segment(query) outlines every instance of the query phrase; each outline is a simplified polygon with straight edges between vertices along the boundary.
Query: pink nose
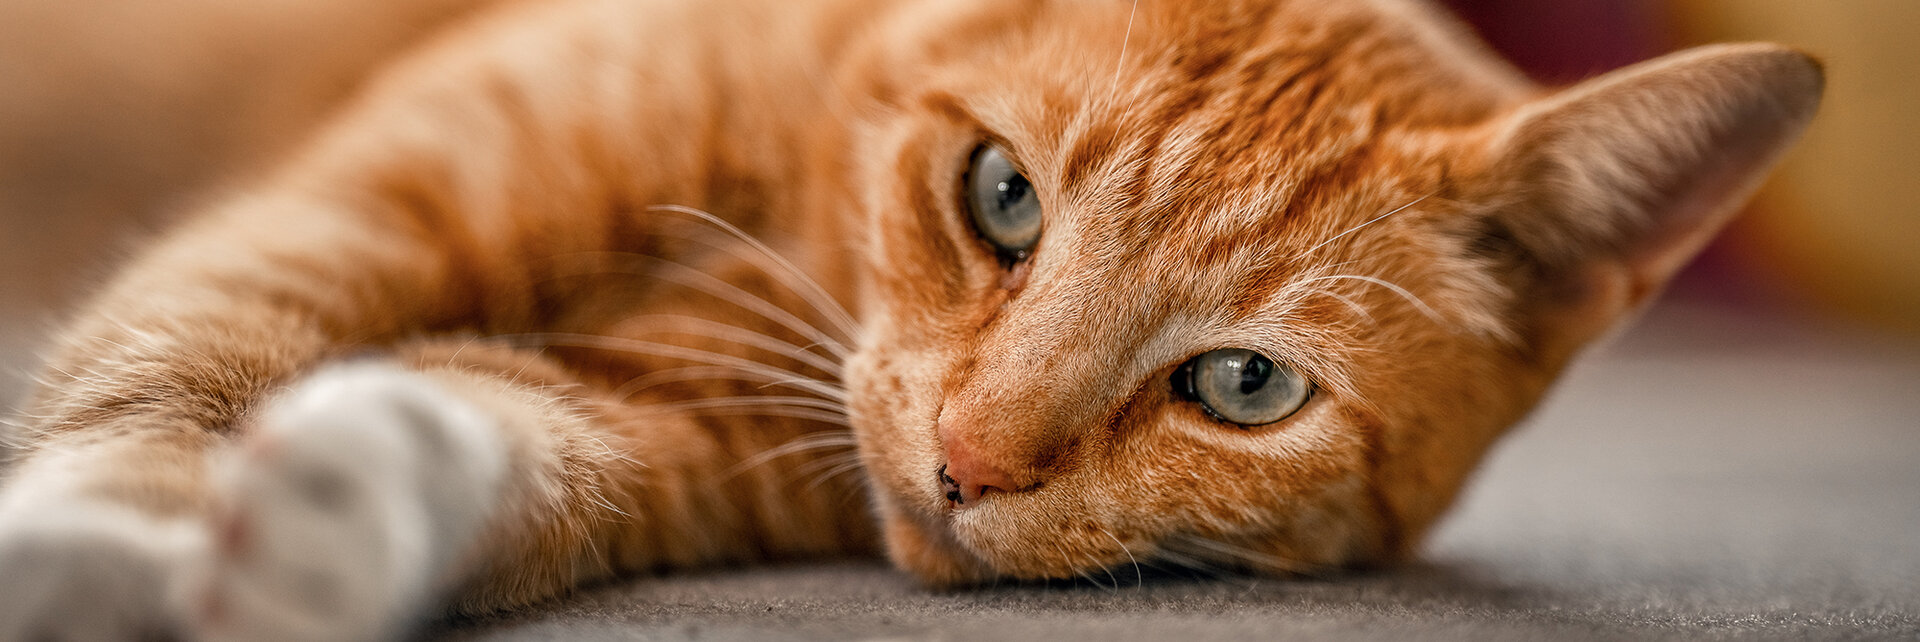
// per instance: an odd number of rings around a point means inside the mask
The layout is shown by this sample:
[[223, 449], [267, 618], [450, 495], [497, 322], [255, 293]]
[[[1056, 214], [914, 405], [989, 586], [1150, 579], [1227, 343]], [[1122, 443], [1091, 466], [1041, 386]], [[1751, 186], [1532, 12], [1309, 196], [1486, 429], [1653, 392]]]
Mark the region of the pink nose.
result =
[[1010, 492], [1024, 490], [1027, 485], [1022, 484], [1011, 474], [980, 453], [964, 439], [942, 430], [947, 458], [947, 463], [941, 469], [938, 476], [947, 499], [958, 505], [972, 504], [989, 492]]

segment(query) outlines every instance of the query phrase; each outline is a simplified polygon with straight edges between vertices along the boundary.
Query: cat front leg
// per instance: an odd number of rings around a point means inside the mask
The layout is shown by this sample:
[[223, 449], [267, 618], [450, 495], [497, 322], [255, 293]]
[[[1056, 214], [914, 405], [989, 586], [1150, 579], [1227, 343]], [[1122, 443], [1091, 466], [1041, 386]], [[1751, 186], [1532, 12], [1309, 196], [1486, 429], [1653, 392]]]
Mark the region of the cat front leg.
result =
[[[443, 339], [404, 344], [380, 359], [324, 367], [264, 403], [252, 428], [214, 468], [209, 554], [187, 619], [200, 636], [218, 640], [390, 639], [416, 623], [451, 612], [485, 613], [536, 603], [588, 582], [637, 571], [744, 559], [775, 546], [741, 507], [738, 484], [774, 474], [768, 469], [729, 475], [732, 458], [713, 433], [687, 417], [619, 402], [542, 353], [482, 340]], [[792, 523], [779, 523], [782, 540], [803, 538]]]
[[[0, 641], [169, 639], [248, 640], [390, 639], [450, 609], [483, 612], [539, 601], [586, 581], [666, 560], [696, 561], [728, 549], [725, 537], [699, 544], [698, 532], [664, 535], [654, 530], [667, 523], [699, 531], [700, 520], [648, 518], [656, 513], [721, 502], [679, 497], [653, 483], [638, 458], [683, 471], [682, 457], [649, 457], [614, 447], [624, 442], [564, 369], [527, 351], [489, 348], [460, 340], [399, 349], [380, 359], [339, 362], [286, 378], [288, 385], [248, 387], [259, 400], [213, 429], [207, 408], [125, 414], [54, 434], [41, 430], [0, 496], [0, 615]], [[668, 443], [689, 444], [686, 426], [655, 424]], [[198, 385], [193, 398], [203, 406], [213, 403], [212, 386]], [[638, 486], [667, 491], [643, 505]], [[720, 463], [692, 467], [710, 475]]]
[[133, 640], [142, 639], [291, 640], [386, 639], [434, 612], [448, 569], [495, 507], [505, 465], [500, 418], [450, 391], [459, 388], [391, 362], [366, 362], [325, 367], [266, 399], [220, 434], [174, 413], [136, 414], [62, 434], [41, 436], [0, 493], [0, 619], [0, 640]]

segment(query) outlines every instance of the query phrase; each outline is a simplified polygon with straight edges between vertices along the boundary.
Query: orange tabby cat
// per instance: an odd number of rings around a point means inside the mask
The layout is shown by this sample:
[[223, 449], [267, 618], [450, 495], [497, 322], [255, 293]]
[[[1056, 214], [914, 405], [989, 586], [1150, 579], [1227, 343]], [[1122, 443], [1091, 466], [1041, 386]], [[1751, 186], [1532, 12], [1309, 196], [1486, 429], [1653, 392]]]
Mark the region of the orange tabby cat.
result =
[[1412, 1], [1122, 0], [582, 0], [507, 7], [401, 62], [273, 178], [182, 227], [131, 265], [69, 329], [38, 394], [25, 450], [0, 503], [0, 639], [175, 632], [209, 639], [346, 639], [390, 636], [424, 613], [514, 608], [614, 574], [742, 561], [879, 552], [932, 585], [1071, 576], [1138, 560], [1283, 572], [1392, 560], [1412, 551], [1493, 440], [1527, 411], [1577, 350], [1642, 305], [1715, 232], [1813, 115], [1823, 83], [1817, 63], [1768, 44], [1689, 50], [1554, 92], [1533, 87], [1430, 7]]

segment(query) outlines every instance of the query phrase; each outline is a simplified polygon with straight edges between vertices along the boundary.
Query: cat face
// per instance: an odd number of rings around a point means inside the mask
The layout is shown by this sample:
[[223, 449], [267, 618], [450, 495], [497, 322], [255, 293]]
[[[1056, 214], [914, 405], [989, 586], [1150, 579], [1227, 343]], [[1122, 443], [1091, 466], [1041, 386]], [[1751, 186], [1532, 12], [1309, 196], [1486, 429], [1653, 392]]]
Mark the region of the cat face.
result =
[[[876, 101], [856, 150], [865, 237], [860, 256], [862, 341], [848, 367], [853, 419], [895, 560], [933, 583], [1071, 576], [1133, 560], [1290, 572], [1397, 556], [1407, 551], [1447, 505], [1491, 441], [1529, 408], [1576, 348], [1663, 283], [1672, 268], [1639, 257], [1691, 253], [1798, 126], [1727, 171], [1734, 179], [1702, 196], [1649, 173], [1582, 191], [1530, 189], [1595, 173], [1563, 150], [1596, 137], [1554, 128], [1621, 97], [1553, 106], [1422, 7], [1387, 3], [939, 2], [904, 11], [868, 56], [852, 56], [842, 79]], [[1700, 224], [1654, 225], [1674, 201], [1709, 202]], [[1550, 220], [1583, 207], [1615, 220], [1595, 231]]]

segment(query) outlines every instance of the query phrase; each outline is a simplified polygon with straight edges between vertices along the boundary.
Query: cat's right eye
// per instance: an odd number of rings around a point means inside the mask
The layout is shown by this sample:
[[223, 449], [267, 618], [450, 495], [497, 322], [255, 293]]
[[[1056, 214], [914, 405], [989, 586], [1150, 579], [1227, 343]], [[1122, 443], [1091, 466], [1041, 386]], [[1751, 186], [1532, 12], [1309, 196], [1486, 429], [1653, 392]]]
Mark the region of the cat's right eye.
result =
[[1038, 241], [1041, 231], [1042, 208], [1033, 185], [995, 144], [984, 144], [974, 152], [965, 178], [966, 202], [972, 223], [978, 234], [992, 245], [1003, 261], [1017, 263], [1029, 257]]
[[1176, 393], [1200, 404], [1211, 416], [1242, 426], [1258, 426], [1282, 420], [1299, 410], [1311, 397], [1313, 386], [1302, 376], [1285, 365], [1277, 363], [1257, 352], [1243, 349], [1220, 349], [1201, 354], [1184, 364], [1174, 373], [1172, 380]]

